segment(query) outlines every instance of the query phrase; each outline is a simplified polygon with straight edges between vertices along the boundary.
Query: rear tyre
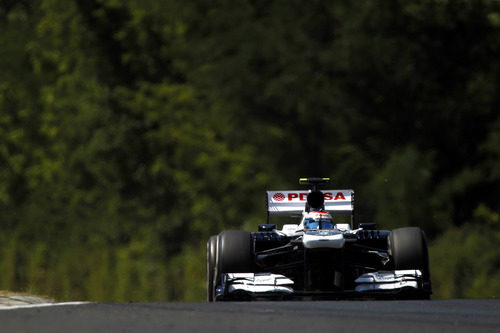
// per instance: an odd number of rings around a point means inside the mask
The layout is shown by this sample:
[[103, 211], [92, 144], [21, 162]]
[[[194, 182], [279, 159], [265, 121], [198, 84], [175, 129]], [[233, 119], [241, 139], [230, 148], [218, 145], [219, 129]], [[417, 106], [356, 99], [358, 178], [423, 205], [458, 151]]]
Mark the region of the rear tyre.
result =
[[215, 277], [217, 246], [218, 241], [216, 235], [212, 235], [209, 239], [207, 243], [207, 302], [214, 302], [214, 294], [215, 282], [214, 277]]

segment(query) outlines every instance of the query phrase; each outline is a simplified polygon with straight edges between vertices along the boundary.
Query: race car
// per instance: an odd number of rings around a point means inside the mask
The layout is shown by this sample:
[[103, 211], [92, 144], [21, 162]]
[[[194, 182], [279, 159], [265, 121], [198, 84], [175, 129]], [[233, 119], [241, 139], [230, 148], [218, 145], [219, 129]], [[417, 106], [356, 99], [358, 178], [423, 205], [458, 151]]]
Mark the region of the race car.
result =
[[[298, 183], [311, 186], [309, 190], [267, 191], [267, 223], [259, 225], [257, 233], [240, 230], [227, 230], [210, 237], [207, 244], [207, 298], [208, 302], [219, 301], [273, 299], [357, 299], [361, 298], [376, 299], [429, 299], [432, 293], [426, 236], [419, 227], [405, 227], [392, 230], [376, 230], [376, 223], [357, 223], [354, 229], [354, 191], [349, 189], [335, 190], [323, 190], [319, 187], [329, 182], [330, 178], [301, 178]], [[288, 216], [301, 222], [296, 224], [283, 224], [280, 231], [275, 224], [269, 223], [272, 216]]]

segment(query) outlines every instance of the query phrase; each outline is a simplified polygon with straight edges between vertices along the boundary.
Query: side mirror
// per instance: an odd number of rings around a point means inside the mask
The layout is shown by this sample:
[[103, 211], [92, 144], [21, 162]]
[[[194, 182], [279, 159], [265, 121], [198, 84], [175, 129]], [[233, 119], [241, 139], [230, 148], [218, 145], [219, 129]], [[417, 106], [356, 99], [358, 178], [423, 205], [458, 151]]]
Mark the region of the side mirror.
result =
[[258, 231], [272, 231], [276, 229], [276, 224], [260, 224], [258, 227]]
[[360, 223], [359, 222], [358, 227], [363, 229], [366, 230], [376, 230], [376, 223], [372, 222], [363, 222], [365, 223]]

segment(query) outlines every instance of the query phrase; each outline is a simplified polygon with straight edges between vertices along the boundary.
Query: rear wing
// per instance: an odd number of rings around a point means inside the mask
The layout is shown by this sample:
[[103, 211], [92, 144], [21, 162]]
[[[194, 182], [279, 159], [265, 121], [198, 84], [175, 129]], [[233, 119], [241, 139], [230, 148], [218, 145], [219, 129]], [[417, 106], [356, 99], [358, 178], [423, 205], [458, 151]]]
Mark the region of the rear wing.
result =
[[[268, 216], [300, 216], [305, 209], [308, 194], [312, 191], [308, 190], [298, 190], [294, 191], [266, 191], [267, 207], [267, 212]], [[336, 215], [339, 214], [353, 214], [354, 208], [354, 191], [350, 189], [344, 190], [321, 190], [324, 196], [324, 210]]]

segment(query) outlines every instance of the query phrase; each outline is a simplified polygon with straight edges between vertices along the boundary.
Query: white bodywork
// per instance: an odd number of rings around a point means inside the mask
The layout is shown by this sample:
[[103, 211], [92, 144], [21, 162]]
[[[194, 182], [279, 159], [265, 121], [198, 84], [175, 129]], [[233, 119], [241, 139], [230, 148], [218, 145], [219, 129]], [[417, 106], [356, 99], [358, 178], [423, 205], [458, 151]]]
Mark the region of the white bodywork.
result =
[[[295, 236], [298, 231], [299, 233], [299, 225], [295, 224], [284, 224], [282, 228], [281, 232], [287, 236]], [[301, 233], [303, 231], [301, 230], [300, 230]]]
[[358, 285], [356, 286], [355, 291], [362, 292], [384, 290], [396, 290], [404, 288], [414, 288], [418, 290], [419, 282], [422, 278], [422, 272], [419, 270], [398, 270], [396, 271], [382, 271], [371, 273], [367, 273], [360, 276], [355, 281]]
[[285, 276], [276, 274], [264, 273], [260, 274], [248, 273], [228, 273], [226, 276], [227, 293], [233, 293], [238, 291], [242, 291], [250, 293], [270, 293], [274, 294], [278, 293], [291, 294], [293, 293], [293, 281]]
[[308, 249], [317, 248], [334, 248], [339, 249], [344, 247], [345, 241], [343, 234], [341, 231], [333, 229], [334, 230], [323, 230], [305, 231], [302, 239], [304, 247]]

